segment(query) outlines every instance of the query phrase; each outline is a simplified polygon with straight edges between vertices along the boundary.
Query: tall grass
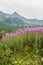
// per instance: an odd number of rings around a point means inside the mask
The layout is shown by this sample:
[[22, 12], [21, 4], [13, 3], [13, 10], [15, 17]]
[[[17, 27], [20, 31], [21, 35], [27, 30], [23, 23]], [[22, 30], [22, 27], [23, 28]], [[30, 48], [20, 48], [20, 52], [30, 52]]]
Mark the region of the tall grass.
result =
[[[0, 64], [3, 65], [8, 65], [6, 64], [11, 65], [43, 65], [43, 34], [42, 27], [39, 31], [39, 29], [35, 31], [33, 29], [30, 31], [26, 29], [21, 30], [23, 29], [19, 29], [19, 33], [18, 31], [16, 31], [16, 35], [15, 36], [15, 32], [11, 34], [12, 33], [7, 33], [7, 37], [5, 33], [5, 35], [2, 39], [2, 41], [0, 43]], [[24, 31], [25, 31], [25, 32], [24, 33]]]

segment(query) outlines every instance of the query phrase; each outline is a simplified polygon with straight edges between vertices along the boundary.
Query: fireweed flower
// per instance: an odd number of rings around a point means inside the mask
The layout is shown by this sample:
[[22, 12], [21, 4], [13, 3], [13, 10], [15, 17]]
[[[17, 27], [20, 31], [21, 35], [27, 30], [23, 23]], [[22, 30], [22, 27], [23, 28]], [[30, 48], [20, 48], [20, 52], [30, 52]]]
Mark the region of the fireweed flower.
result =
[[1, 39], [7, 38], [19, 36], [19, 35], [23, 34], [27, 33], [26, 34], [30, 32], [39, 32], [37, 31], [43, 32], [43, 27], [36, 27], [32, 28], [26, 27], [27, 28], [23, 27], [25, 28], [16, 30], [16, 32], [7, 33], [1, 37], [3, 38]]
[[23, 34], [24, 32], [24, 30], [22, 29], [20, 29], [18, 30], [20, 34]]
[[17, 33], [14, 33], [13, 36], [16, 37], [17, 35]]

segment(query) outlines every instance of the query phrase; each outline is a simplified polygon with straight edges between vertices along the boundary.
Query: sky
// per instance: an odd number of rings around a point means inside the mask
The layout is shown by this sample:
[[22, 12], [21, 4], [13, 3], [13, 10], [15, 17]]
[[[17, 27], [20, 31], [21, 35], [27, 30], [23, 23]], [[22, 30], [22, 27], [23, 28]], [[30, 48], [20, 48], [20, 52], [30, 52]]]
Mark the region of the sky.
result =
[[30, 18], [35, 19], [33, 18], [38, 19], [43, 19], [43, 0], [0, 0], [0, 11], [2, 11], [6, 13], [10, 13], [17, 12], [21, 15], [27, 18]]

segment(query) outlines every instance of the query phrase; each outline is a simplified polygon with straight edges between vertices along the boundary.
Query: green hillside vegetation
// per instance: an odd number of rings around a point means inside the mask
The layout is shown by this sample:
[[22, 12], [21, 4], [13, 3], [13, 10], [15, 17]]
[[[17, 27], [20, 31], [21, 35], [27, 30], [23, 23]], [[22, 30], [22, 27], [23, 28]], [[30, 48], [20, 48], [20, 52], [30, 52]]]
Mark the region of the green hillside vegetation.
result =
[[13, 37], [4, 39], [1, 41], [0, 42], [0, 65], [43, 65], [43, 33], [41, 32], [32, 32], [30, 33], [29, 33], [25, 35], [26, 34], [21, 34], [21, 35], [17, 37]]

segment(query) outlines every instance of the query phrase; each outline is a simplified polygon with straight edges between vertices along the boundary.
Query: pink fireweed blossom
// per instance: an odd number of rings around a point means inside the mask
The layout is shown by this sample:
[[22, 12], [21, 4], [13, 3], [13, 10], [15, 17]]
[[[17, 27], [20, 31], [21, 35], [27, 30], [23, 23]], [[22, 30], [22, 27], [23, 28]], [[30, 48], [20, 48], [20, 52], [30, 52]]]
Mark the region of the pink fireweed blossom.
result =
[[11, 38], [13, 35], [13, 33], [8, 34], [10, 35]]
[[13, 36], [16, 37], [17, 35], [17, 33], [13, 33]]
[[40, 31], [43, 32], [43, 27], [37, 27], [31, 28], [27, 27], [22, 29], [16, 30], [16, 32], [6, 33], [6, 34], [2, 36], [2, 39], [13, 37], [16, 37], [22, 34], [25, 34], [26, 32], [26, 34], [30, 32], [36, 32]]
[[24, 29], [25, 33], [31, 32], [31, 28], [27, 27]]
[[5, 36], [7, 38], [11, 37], [10, 36], [10, 33], [6, 33]]
[[2, 40], [7, 39], [5, 38], [10, 38], [10, 36], [7, 32], [6, 34], [2, 36]]
[[24, 34], [24, 30], [22, 29], [17, 30], [21, 33], [19, 34]]

